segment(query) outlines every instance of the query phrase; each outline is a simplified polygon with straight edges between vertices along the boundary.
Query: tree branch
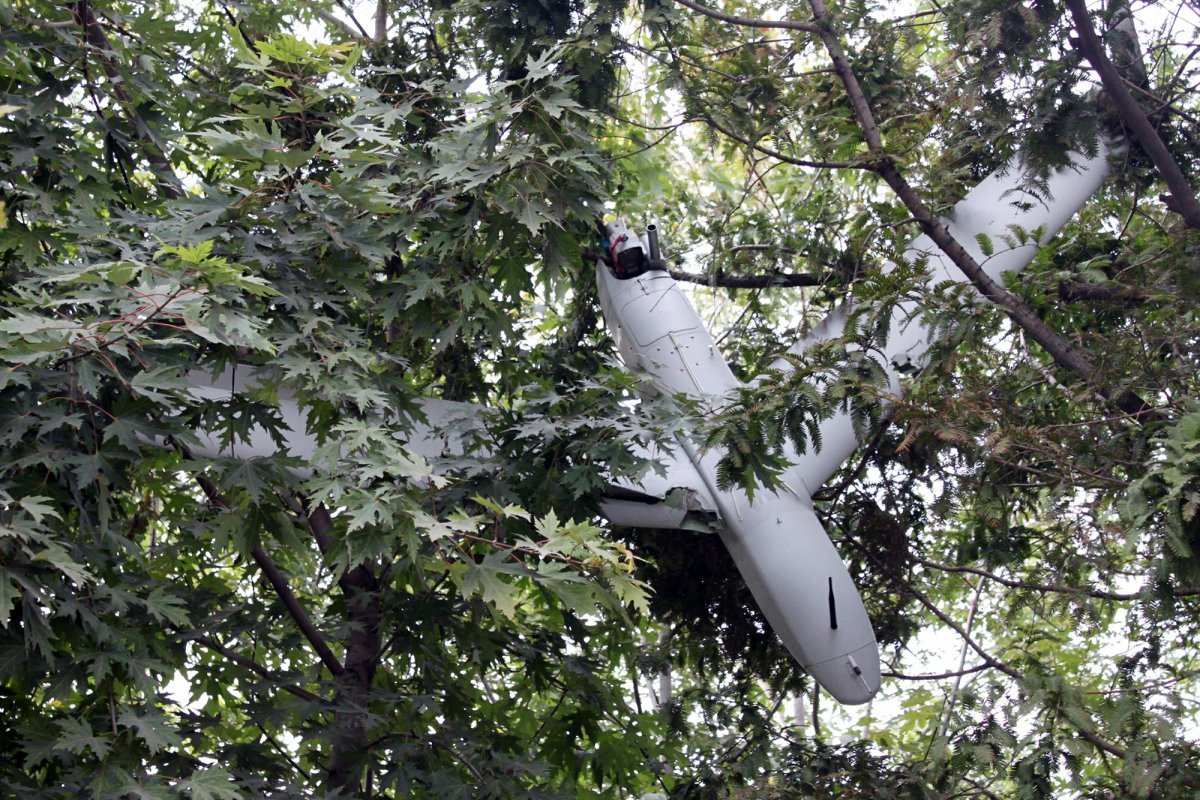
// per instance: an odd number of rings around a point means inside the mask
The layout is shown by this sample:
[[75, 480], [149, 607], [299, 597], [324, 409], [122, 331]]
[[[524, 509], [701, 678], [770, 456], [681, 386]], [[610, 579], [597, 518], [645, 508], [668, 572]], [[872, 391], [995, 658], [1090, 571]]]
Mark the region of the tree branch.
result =
[[361, 27], [358, 31], [349, 23], [345, 21], [323, 8], [317, 8], [315, 11], [316, 16], [352, 39], [358, 40], [365, 37], [365, 30], [360, 34]]
[[284, 575], [262, 547], [256, 545], [251, 552], [253, 558], [274, 589], [302, 633], [310, 643], [321, 660], [334, 676], [344, 673], [344, 668], [325, 641], [323, 636], [311, 620], [290, 588]]
[[[1154, 102], [1157, 107], [1152, 111], [1150, 116], [1156, 116], [1164, 111], [1173, 114], [1194, 125], [1200, 126], [1200, 118], [1178, 107], [1173, 101], [1164, 98], [1140, 86], [1126, 78], [1122, 78], [1123, 82], [1127, 88]], [[1193, 52], [1200, 50], [1200, 48], [1196, 48]]]
[[940, 680], [965, 676], [994, 668], [991, 665], [986, 663], [972, 667], [954, 671], [934, 674], [928, 674], [912, 675], [891, 671], [882, 673], [883, 676], [902, 680], [919, 681], [925, 681]]
[[351, 7], [343, 0], [334, 0], [337, 4], [347, 15], [363, 39], [370, 40], [371, 36], [364, 27], [357, 19]]
[[1072, 721], [1072, 723], [1082, 738], [1089, 742], [1102, 751], [1121, 759], [1125, 759], [1128, 755], [1126, 750], [1104, 739], [1093, 731]]
[[766, 244], [744, 244], [732, 246], [725, 251], [732, 254], [740, 252], [764, 252], [775, 251], [789, 255], [796, 255], [797, 251], [791, 248], [785, 247], [778, 247], [774, 245]]
[[987, 787], [977, 781], [972, 779], [965, 775], [960, 775], [959, 779], [971, 786], [990, 800], [1000, 800], [1002, 799]]
[[[282, 572], [260, 545], [256, 545], [251, 552], [253, 558], [274, 589], [276, 593], [301, 632], [309, 642], [322, 662], [333, 675], [341, 675], [345, 670], [295, 596]], [[196, 479], [209, 500], [216, 505], [228, 510], [230, 506], [222, 496], [214, 483], [204, 475], [196, 475]]]
[[[987, 668], [994, 668], [1020, 683], [1024, 683], [1026, 679], [1022, 673], [989, 654], [957, 623], [952, 619], [915, 586], [912, 580], [904, 579], [905, 589], [928, 610], [963, 639], [964, 643], [982, 659], [984, 663], [971, 671], [980, 671]], [[1077, 721], [1067, 717], [1063, 717], [1081, 736], [1102, 751], [1120, 758], [1126, 758], [1126, 751], [1118, 746], [1106, 740], [1094, 731]], [[878, 557], [869, 550], [860, 542], [853, 538], [847, 539], [869, 559], [879, 563]], [[920, 559], [916, 559], [918, 563], [922, 563]]]
[[81, 0], [71, 5], [71, 12], [76, 22], [83, 28], [85, 44], [96, 52], [104, 72], [112, 86], [112, 90], [134, 130], [136, 138], [143, 143], [146, 159], [158, 172], [158, 183], [160, 191], [169, 199], [177, 199], [183, 196], [180, 182], [158, 139], [142, 117], [137, 113], [135, 105], [125, 88], [125, 82], [119, 70], [113, 48], [91, 8], [89, 0]]
[[[1064, 281], [1059, 284], [1058, 291], [1059, 297], [1065, 301], [1085, 301], [1116, 302], [1134, 305], [1145, 303], [1148, 299], [1144, 290], [1113, 283], [1095, 284], [1076, 281]], [[1176, 293], [1178, 289], [1171, 292]]]
[[[1092, 590], [1052, 584], [1030, 583], [1001, 576], [976, 567], [941, 564], [914, 556], [914, 562], [931, 569], [949, 573], [965, 573], [979, 576], [1009, 588], [1077, 596], [1082, 596], [1111, 601], [1125, 601], [1134, 600], [1144, 596], [1144, 591], [1125, 593], [1112, 592], [1103, 590]], [[1172, 594], [1177, 597], [1188, 597], [1200, 595], [1200, 589], [1190, 588], [1176, 591]]]
[[883, 147], [878, 127], [865, 94], [860, 85], [855, 74], [848, 61], [838, 38], [833, 32], [831, 20], [823, 0], [808, 0], [818, 27], [817, 31], [830, 57], [835, 72], [842, 82], [855, 117], [863, 131], [868, 147], [873, 156], [883, 156]]
[[317, 695], [299, 687], [282, 681], [268, 670], [253, 660], [221, 645], [214, 640], [203, 636], [198, 636], [191, 639], [234, 663], [246, 668], [284, 690], [304, 700], [316, 703], [323, 703], [327, 701]]
[[815, 18], [821, 25], [820, 35], [846, 91], [848, 99], [874, 159], [873, 167], [906, 206], [923, 231], [960, 270], [983, 296], [1004, 310], [1012, 320], [1044, 349], [1058, 365], [1071, 372], [1090, 385], [1104, 398], [1142, 422], [1153, 420], [1157, 415], [1149, 404], [1134, 392], [1105, 385], [1103, 375], [1084, 355], [1041, 319], [1025, 302], [993, 280], [953, 236], [942, 222], [933, 215], [884, 150], [878, 127], [865, 94], [834, 33], [823, 0], [808, 0]]
[[728, 128], [715, 121], [710, 115], [704, 115], [701, 120], [727, 137], [763, 154], [795, 166], [826, 169], [856, 169], [873, 170], [873, 165], [867, 162], [825, 161], [817, 161], [798, 158], [786, 155], [778, 151], [747, 139], [737, 134]]
[[386, 40], [388, 24], [388, 4], [387, 0], [378, 0], [375, 15], [375, 27], [374, 38], [376, 42], [382, 42]]
[[1084, 0], [1066, 0], [1077, 32], [1079, 49], [1099, 75], [1103, 86], [1115, 104], [1122, 121], [1148, 154], [1172, 192], [1176, 208], [1189, 228], [1200, 229], [1200, 205], [1192, 187], [1156, 130], [1128, 90], [1118, 70], [1108, 57], [1092, 23]]
[[719, 270], [713, 275], [707, 275], [671, 270], [668, 272], [675, 280], [722, 288], [736, 288], [749, 289], [783, 287], [809, 287], [823, 284], [828, 279], [805, 273], [770, 273], [762, 275], [728, 275]]
[[989, 654], [957, 623], [944, 612], [909, 581], [906, 588], [915, 598], [940, 620], [958, 634], [963, 640], [965, 644], [984, 660], [986, 666], [997, 669], [1015, 680], [1023, 682], [1025, 677], [1020, 672], [997, 659]]
[[811, 22], [804, 22], [785, 20], [771, 20], [738, 16], [721, 12], [691, 0], [676, 0], [679, 4], [703, 15], [711, 18], [739, 26], [763, 29], [783, 29], [803, 31], [812, 33], [819, 32], [818, 26]]
[[287, 761], [293, 769], [307, 780], [311, 780], [311, 776], [282, 746], [267, 730], [262, 724], [256, 722], [255, 725], [261, 732], [266, 741], [271, 744], [278, 754]]

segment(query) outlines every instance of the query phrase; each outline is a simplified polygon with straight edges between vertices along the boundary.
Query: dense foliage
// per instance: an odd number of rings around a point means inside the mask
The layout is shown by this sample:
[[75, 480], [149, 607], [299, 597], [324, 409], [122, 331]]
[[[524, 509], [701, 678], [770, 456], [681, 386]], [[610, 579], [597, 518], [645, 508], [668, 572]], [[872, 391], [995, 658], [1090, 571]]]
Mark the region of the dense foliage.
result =
[[[1141, 47], [1119, 23], [1130, 5], [977, 0], [896, 7], [864, 0], [725, 7], [590, 0], [422, 0], [406, 4], [0, 2], [0, 795], [32, 798], [575, 797], [1183, 798], [1195, 796], [1200, 563], [1199, 218], [1187, 178], [1200, 167], [1199, 11], [1187, 3], [1134, 5]], [[600, 322], [590, 264], [594, 215], [615, 208], [634, 219], [659, 218], [668, 252], [739, 374], [753, 378], [835, 304], [855, 299], [847, 338], [807, 352], [789, 373], [771, 373], [696, 433], [731, 455], [725, 479], [771, 482], [775, 446], [838, 407], [856, 410], [865, 447], [818, 495], [820, 510], [863, 591], [888, 663], [884, 692], [865, 712], [826, 703], [765, 626], [716, 536], [609, 528], [596, 512], [611, 477], [646, 473], [639, 444], [669, 440], [687, 423], [687, 403], [641, 396], [641, 380], [622, 369]], [[968, 188], [1017, 152], [1046, 170], [1105, 141], [1117, 143], [1107, 186], [998, 301], [920, 280], [920, 266], [880, 271]], [[882, 314], [902, 298], [915, 299], [943, 333], [933, 366], [909, 379], [903, 398], [884, 397], [872, 353]], [[312, 460], [201, 458], [198, 429], [235, 443], [257, 425], [280, 436], [279, 395], [298, 397], [320, 446]], [[430, 464], [405, 445], [424, 396], [479, 403], [464, 457]], [[198, 400], [188, 376], [237, 365], [270, 379], [236, 403]]]

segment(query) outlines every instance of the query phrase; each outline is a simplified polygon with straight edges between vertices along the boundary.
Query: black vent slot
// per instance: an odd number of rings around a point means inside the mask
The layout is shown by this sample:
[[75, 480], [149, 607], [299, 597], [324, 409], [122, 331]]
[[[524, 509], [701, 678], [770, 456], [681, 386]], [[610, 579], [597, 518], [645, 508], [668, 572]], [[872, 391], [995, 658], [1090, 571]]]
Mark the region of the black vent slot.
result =
[[832, 577], [828, 577], [828, 602], [830, 622], [831, 629], [838, 630], [837, 614], [835, 597], [833, 587]]

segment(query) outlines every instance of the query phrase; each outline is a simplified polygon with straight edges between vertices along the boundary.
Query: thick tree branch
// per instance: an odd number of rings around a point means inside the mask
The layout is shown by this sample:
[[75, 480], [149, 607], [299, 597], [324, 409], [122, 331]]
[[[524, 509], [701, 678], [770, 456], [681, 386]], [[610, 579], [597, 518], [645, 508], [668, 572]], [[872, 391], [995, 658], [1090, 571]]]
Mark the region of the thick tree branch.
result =
[[120, 73], [113, 48], [91, 8], [88, 0], [81, 0], [71, 5], [71, 11], [76, 22], [83, 28], [85, 42], [96, 55], [117, 99], [134, 130], [136, 138], [143, 143], [145, 158], [157, 170], [159, 190], [169, 199], [177, 199], [183, 196], [181, 184], [157, 137], [138, 113], [135, 105], [125, 88], [124, 78]]
[[367, 564], [360, 564], [342, 575], [339, 581], [350, 623], [345, 650], [345, 672], [335, 680], [335, 701], [338, 711], [331, 732], [331, 749], [326, 781], [328, 786], [346, 794], [355, 795], [361, 791], [362, 764], [369, 757], [368, 736], [369, 712], [374, 677], [381, 660], [383, 610], [379, 596], [379, 581]]
[[348, 23], [327, 10], [322, 8], [318, 8], [314, 10], [318, 18], [330, 25], [352, 39], [356, 40], [365, 38], [365, 31], [357, 30]]
[[381, 42], [386, 41], [388, 25], [388, 14], [389, 6], [387, 0], [378, 0], [375, 15], [375, 25], [374, 38], [376, 42]]
[[1153, 161], [1173, 195], [1175, 206], [1189, 228], [1200, 229], [1200, 204], [1191, 185], [1154, 127], [1128, 90], [1118, 70], [1108, 57], [1091, 21], [1084, 0], [1066, 0], [1079, 36], [1078, 42], [1080, 51], [1100, 76], [1102, 84], [1115, 104], [1122, 121]]
[[326, 642], [323, 636], [308, 616], [291, 589], [285, 576], [261, 546], [255, 546], [251, 552], [253, 558], [274, 589], [302, 633], [310, 643], [321, 660], [333, 675], [341, 675], [345, 670]]
[[202, 636], [192, 638], [192, 640], [217, 653], [229, 661], [246, 668], [268, 681], [299, 698], [316, 703], [321, 703], [325, 702], [322, 698], [304, 689], [282, 681], [268, 670], [253, 660], [221, 645], [213, 639]]
[[[376, 575], [370, 563], [364, 562], [341, 573], [338, 579], [349, 621], [344, 653], [344, 672], [336, 677], [334, 698], [335, 712], [334, 724], [329, 728], [332, 744], [326, 775], [326, 785], [340, 792], [352, 795], [360, 791], [363, 762], [372, 747], [367, 741], [367, 720], [374, 678], [388, 646], [383, 644], [383, 609], [379, 594], [382, 579]], [[332, 537], [333, 521], [324, 503], [311, 505], [295, 495], [284, 494], [283, 498], [288, 507], [303, 516], [322, 555], [328, 555], [335, 544]]]
[[1059, 366], [1075, 374], [1105, 399], [1139, 421], [1151, 421], [1155, 416], [1154, 408], [1134, 392], [1106, 384], [1105, 377], [1086, 356], [1040, 318], [1029, 305], [988, 276], [982, 267], [953, 236], [941, 221], [932, 215], [914, 190], [901, 175], [889, 158], [880, 163], [878, 172], [905, 204], [922, 229], [966, 276], [979, 293], [1004, 310], [1021, 329], [1044, 349]]
[[738, 16], [721, 12], [691, 0], [676, 0], [681, 5], [705, 16], [739, 26], [763, 29], [782, 29], [803, 31], [813, 33], [818, 32], [818, 27], [815, 23], [784, 20], [771, 20]]
[[[345, 670], [326, 642], [324, 638], [295, 596], [282, 572], [262, 547], [256, 545], [251, 552], [253, 558], [270, 583], [283, 604], [301, 632], [309, 642], [322, 662], [333, 675], [341, 675]], [[215, 484], [204, 475], [196, 475], [197, 481], [210, 501], [222, 508], [229, 509], [229, 504], [221, 495]]]
[[1106, 385], [1102, 374], [1084, 355], [1047, 324], [1022, 300], [1008, 291], [986, 274], [982, 267], [951, 234], [942, 221], [933, 215], [884, 150], [879, 130], [866, 96], [834, 32], [823, 0], [808, 0], [815, 19], [821, 26], [820, 35], [846, 91], [848, 99], [874, 159], [874, 169], [895, 192], [925, 233], [960, 270], [983, 296], [1001, 308], [1028, 336], [1041, 345], [1058, 365], [1072, 372], [1095, 389], [1100, 395], [1140, 421], [1149, 421], [1155, 417], [1153, 408], [1134, 392]]
[[334, 543], [330, 534], [333, 523], [327, 508], [322, 502], [310, 509], [301, 499], [295, 502], [299, 507], [322, 555], [328, 555]]
[[1104, 739], [1093, 731], [1083, 726], [1072, 723], [1082, 738], [1089, 742], [1099, 749], [1118, 758], [1124, 759], [1128, 756], [1126, 750]]
[[676, 280], [720, 288], [736, 288], [749, 289], [783, 287], [809, 287], [823, 284], [827, 279], [806, 273], [770, 273], [762, 275], [729, 275], [720, 270], [715, 275], [708, 275], [669, 270], [670, 275]]
[[823, 0], [808, 0], [818, 27], [817, 31], [829, 55], [835, 72], [843, 84], [854, 115], [862, 130], [871, 154], [878, 157], [883, 155], [883, 147], [879, 130], [865, 93], [862, 89], [842, 47], [839, 39], [833, 30], [831, 20]]

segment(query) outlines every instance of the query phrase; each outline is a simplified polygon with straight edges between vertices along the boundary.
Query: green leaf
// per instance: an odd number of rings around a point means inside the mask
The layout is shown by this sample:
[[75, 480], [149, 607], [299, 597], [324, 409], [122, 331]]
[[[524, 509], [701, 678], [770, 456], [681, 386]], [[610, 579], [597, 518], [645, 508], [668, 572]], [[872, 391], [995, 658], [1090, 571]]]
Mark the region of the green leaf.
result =
[[97, 757], [103, 759], [108, 753], [111, 747], [110, 737], [106, 735], [96, 736], [90, 725], [84, 720], [76, 718], [65, 718], [57, 722], [59, 734], [55, 742], [55, 748], [76, 755], [82, 755], [90, 750]]
[[145, 742], [151, 754], [155, 754], [169, 747], [180, 747], [183, 742], [172, 723], [160, 712], [151, 710], [139, 713], [131, 709], [126, 709], [117, 717], [118, 724], [125, 726], [134, 730], [137, 736]]
[[148, 612], [157, 620], [167, 622], [174, 626], [181, 627], [187, 626], [191, 621], [183, 599], [171, 593], [165, 587], [155, 587], [144, 600]]
[[0, 620], [7, 619], [14, 601], [21, 597], [22, 589], [17, 583], [15, 575], [0, 564]]
[[[130, 388], [137, 394], [144, 396], [157, 403], [167, 404], [174, 402], [178, 393], [187, 391], [190, 385], [176, 367], [161, 367], [151, 370], [144, 370], [135, 374], [129, 382]], [[171, 391], [177, 392], [176, 396], [166, 393]]]
[[35, 554], [32, 558], [33, 561], [46, 563], [65, 575], [77, 585], [82, 586], [94, 581], [94, 577], [87, 567], [73, 559], [63, 547], [57, 542], [47, 542], [44, 549]]
[[389, 513], [389, 505], [373, 498], [362, 492], [356, 499], [355, 503], [348, 509], [349, 519], [347, 530], [352, 532], [382, 522]]
[[26, 496], [17, 501], [17, 505], [33, 517], [35, 524], [41, 525], [47, 517], [61, 520], [59, 513], [50, 504], [50, 499], [42, 496]]
[[230, 773], [220, 767], [208, 767], [194, 771], [189, 778], [180, 782], [177, 787], [179, 791], [188, 795], [194, 800], [241, 800], [242, 796]]
[[517, 577], [529, 574], [528, 570], [518, 563], [508, 561], [509, 555], [506, 551], [493, 551], [486, 556], [478, 563], [468, 563], [460, 578], [462, 591], [467, 595], [476, 594], [506, 617], [512, 618], [523, 593], [521, 587], [514, 583], [503, 580], [501, 576]]
[[525, 62], [527, 80], [537, 80], [552, 75], [552, 65], [561, 58], [562, 54], [560, 50], [552, 48], [544, 51], [537, 55], [530, 54]]
[[975, 235], [975, 240], [979, 246], [982, 253], [989, 258], [994, 255], [994, 248], [992, 240], [986, 233], [981, 232]]

